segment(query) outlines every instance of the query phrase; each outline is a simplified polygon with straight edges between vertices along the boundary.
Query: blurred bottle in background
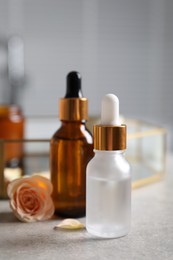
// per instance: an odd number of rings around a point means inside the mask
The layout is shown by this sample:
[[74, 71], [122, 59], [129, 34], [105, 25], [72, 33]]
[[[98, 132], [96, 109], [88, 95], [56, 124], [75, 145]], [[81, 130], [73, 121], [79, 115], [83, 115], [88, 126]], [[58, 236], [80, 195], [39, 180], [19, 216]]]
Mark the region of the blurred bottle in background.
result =
[[22, 167], [23, 148], [23, 144], [20, 140], [24, 138], [24, 117], [22, 113], [22, 111], [20, 107], [16, 105], [0, 105], [0, 139], [4, 139], [4, 156], [5, 166], [8, 167], [14, 168], [18, 167]]

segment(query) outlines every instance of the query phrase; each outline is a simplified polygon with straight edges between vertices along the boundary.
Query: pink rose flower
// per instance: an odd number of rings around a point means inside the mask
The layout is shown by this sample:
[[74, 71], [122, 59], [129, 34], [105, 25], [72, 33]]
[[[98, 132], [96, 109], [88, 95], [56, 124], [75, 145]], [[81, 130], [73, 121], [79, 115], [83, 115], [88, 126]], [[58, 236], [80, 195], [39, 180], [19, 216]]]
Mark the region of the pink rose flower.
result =
[[45, 220], [50, 218], [54, 213], [54, 205], [52, 200], [51, 195], [53, 188], [51, 182], [46, 178], [41, 176], [35, 175], [36, 176], [26, 177], [20, 178], [13, 181], [8, 185], [7, 192], [10, 199], [10, 205], [16, 217], [20, 220], [24, 222], [31, 222]]

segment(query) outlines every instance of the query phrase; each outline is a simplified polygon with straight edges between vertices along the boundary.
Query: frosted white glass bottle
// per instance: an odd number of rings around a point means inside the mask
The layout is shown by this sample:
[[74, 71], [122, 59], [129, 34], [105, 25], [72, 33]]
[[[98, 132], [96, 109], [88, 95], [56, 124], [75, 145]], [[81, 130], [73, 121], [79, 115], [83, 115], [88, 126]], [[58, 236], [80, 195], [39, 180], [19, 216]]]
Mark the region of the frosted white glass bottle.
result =
[[131, 177], [129, 164], [124, 157], [124, 151], [126, 147], [126, 126], [119, 123], [119, 102], [117, 97], [112, 94], [108, 94], [104, 98], [102, 102], [101, 125], [94, 126], [94, 138], [95, 156], [89, 163], [87, 167], [87, 179], [86, 202], [86, 227], [88, 232], [94, 235], [105, 238], [115, 238], [123, 236], [129, 232], [131, 219]]

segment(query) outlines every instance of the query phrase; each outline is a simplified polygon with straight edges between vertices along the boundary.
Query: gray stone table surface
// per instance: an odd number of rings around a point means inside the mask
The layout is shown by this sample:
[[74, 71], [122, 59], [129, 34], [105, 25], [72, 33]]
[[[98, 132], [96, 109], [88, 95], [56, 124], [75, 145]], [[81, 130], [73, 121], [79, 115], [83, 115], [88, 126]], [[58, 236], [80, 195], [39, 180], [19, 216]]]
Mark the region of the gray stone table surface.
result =
[[[84, 260], [89, 259], [93, 260], [100, 259], [108, 260], [111, 259], [126, 260], [159, 259], [157, 260], [173, 259], [173, 170], [173, 155], [168, 162], [168, 173], [164, 180], [154, 184], [132, 191], [132, 223], [131, 232], [125, 237], [117, 239], [102, 239], [94, 237], [88, 234], [86, 230], [74, 231], [69, 231], [53, 230], [54, 226], [61, 220], [54, 219], [49, 221], [36, 223], [21, 223], [17, 221], [11, 212], [7, 201], [0, 201], [0, 259], [23, 259], [21, 260], [37, 259], [56, 260], [60, 259], [64, 260], [79, 259]], [[80, 221], [85, 222], [84, 218]]]

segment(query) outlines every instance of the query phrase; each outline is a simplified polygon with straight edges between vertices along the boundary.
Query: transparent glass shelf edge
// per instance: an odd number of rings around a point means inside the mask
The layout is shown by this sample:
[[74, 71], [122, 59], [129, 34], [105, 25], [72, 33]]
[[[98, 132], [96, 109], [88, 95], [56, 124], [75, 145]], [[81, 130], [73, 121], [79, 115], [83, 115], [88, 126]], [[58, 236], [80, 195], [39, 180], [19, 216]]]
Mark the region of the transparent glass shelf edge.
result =
[[[128, 126], [129, 131], [128, 132], [126, 157], [130, 163], [132, 168], [132, 187], [135, 188], [160, 180], [164, 177], [165, 172], [166, 144], [166, 129], [145, 122], [132, 119], [123, 119]], [[57, 120], [56, 116], [48, 122], [52, 120], [54, 127], [51, 127], [51, 134], [47, 135], [45, 139], [41, 134], [39, 139], [34, 136], [33, 138], [27, 138], [19, 140], [14, 140], [0, 139], [0, 198], [6, 197], [6, 189], [8, 181], [5, 182], [5, 178], [9, 178], [9, 181], [16, 177], [24, 175], [30, 175], [34, 173], [42, 174], [48, 177], [49, 175], [49, 156], [50, 136], [57, 130], [57, 126], [53, 120]], [[5, 159], [5, 153], [7, 145], [13, 145], [16, 143], [16, 145], [20, 143], [23, 145], [23, 152], [21, 158], [21, 162], [22, 168], [18, 167], [10, 168]], [[35, 121], [34, 132], [37, 128], [38, 123], [41, 129], [45, 123], [43, 116], [41, 119], [34, 119]], [[92, 118], [90, 121], [90, 128], [93, 124], [98, 123], [98, 118]], [[15, 159], [11, 164], [15, 166]], [[20, 173], [16, 171], [20, 169]], [[42, 125], [39, 124], [41, 120]]]

